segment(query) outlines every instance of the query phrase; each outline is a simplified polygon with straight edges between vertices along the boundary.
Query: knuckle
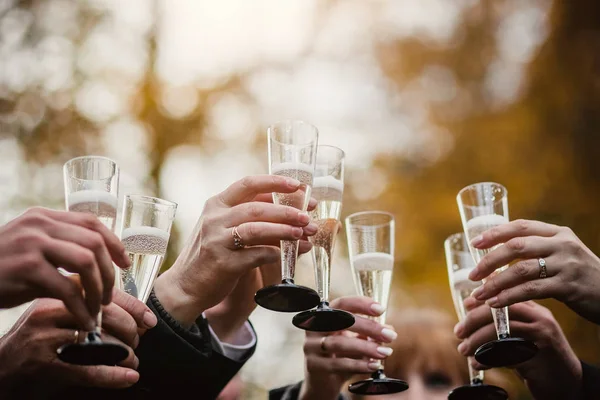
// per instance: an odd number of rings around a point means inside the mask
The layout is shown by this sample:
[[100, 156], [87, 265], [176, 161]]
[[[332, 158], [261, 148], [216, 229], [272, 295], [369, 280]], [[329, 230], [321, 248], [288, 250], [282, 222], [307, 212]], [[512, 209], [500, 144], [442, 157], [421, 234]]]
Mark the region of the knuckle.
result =
[[510, 240], [505, 244], [508, 248], [515, 252], [515, 253], [520, 254], [525, 250], [526, 244], [525, 239], [521, 237], [517, 237]]
[[538, 285], [533, 281], [528, 281], [523, 284], [523, 288], [522, 289], [524, 294], [528, 296], [528, 297], [536, 295], [538, 292]]
[[246, 229], [248, 238], [259, 238], [260, 236], [260, 231], [257, 227], [256, 224], [250, 223], [246, 225]]
[[510, 270], [516, 275], [520, 277], [525, 277], [529, 274], [529, 270], [524, 262], [519, 262], [510, 267]]
[[96, 250], [100, 249], [104, 247], [104, 241], [102, 235], [96, 232], [92, 232], [88, 239], [87, 238], [88, 243], [88, 247], [91, 249], [95, 249]]
[[89, 266], [93, 265], [95, 262], [95, 257], [94, 253], [90, 250], [86, 249], [82, 249], [75, 257], [75, 262], [79, 265], [88, 267]]
[[255, 184], [255, 178], [252, 176], [246, 176], [239, 181], [239, 183], [243, 188], [248, 189], [252, 188]]
[[487, 239], [494, 241], [501, 235], [501, 232], [499, 227], [494, 227], [487, 231], [487, 233], [483, 236], [487, 235]]
[[524, 233], [524, 232], [528, 231], [528, 230], [530, 226], [530, 221], [524, 219], [520, 219], [513, 221], [513, 222], [518, 232]]
[[248, 206], [248, 211], [247, 211], [250, 216], [256, 219], [261, 218], [264, 214], [264, 209], [257, 204], [253, 203]]

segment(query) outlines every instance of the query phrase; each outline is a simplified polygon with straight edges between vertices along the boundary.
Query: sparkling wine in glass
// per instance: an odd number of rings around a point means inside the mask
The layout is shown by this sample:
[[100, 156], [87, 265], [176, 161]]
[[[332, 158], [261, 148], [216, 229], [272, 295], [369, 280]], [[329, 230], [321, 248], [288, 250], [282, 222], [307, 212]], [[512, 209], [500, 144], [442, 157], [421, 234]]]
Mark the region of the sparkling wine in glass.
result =
[[[345, 222], [350, 260], [356, 290], [359, 295], [369, 297], [387, 309], [393, 275], [395, 222], [393, 215], [379, 211], [355, 213], [347, 217]], [[363, 395], [379, 395], [397, 393], [407, 390], [409, 385], [404, 381], [387, 377], [384, 373], [383, 361], [377, 360], [380, 368], [372, 374], [371, 378], [353, 383], [348, 388], [351, 393]], [[377, 317], [370, 317], [381, 324], [385, 324], [386, 312]]]
[[[448, 237], [444, 243], [445, 254], [451, 294], [458, 318], [462, 322], [466, 317], [466, 310], [464, 306], [464, 300], [471, 295], [474, 290], [481, 285], [480, 281], [472, 281], [468, 279], [469, 274], [475, 267], [464, 233], [457, 233]], [[505, 390], [496, 386], [484, 384], [484, 371], [477, 371], [473, 369], [470, 362], [468, 362], [470, 380], [470, 384], [453, 389], [448, 396], [448, 400], [469, 400], [473, 399], [490, 400], [507, 400], [508, 396]]]
[[329, 296], [332, 256], [337, 235], [341, 226], [340, 221], [344, 186], [344, 152], [337, 147], [320, 145], [318, 149], [312, 192], [312, 197], [317, 200], [317, 206], [311, 213], [311, 219], [318, 227], [318, 232], [309, 239], [313, 245], [312, 251], [316, 285], [321, 301], [317, 308], [297, 314], [293, 319], [293, 324], [301, 329], [324, 332], [344, 330], [353, 325], [355, 320], [352, 314], [342, 310], [332, 309], [329, 305]]
[[[63, 168], [66, 207], [68, 211], [89, 213], [94, 215], [110, 230], [114, 232], [116, 219], [118, 198], [119, 168], [113, 160], [98, 156], [84, 156], [69, 160]], [[83, 343], [71, 343], [60, 347], [57, 351], [59, 359], [65, 362], [78, 365], [115, 365], [127, 358], [129, 352], [124, 346], [102, 341], [101, 336], [102, 310], [98, 313], [95, 331], [87, 333]], [[119, 270], [115, 267], [116, 278], [119, 276]], [[68, 274], [63, 269], [62, 273]]]
[[[317, 152], [318, 132], [314, 126], [302, 121], [290, 120], [271, 125], [268, 129], [268, 140], [269, 170], [270, 174], [293, 178], [301, 183], [299, 189], [293, 193], [273, 193], [274, 203], [292, 207], [306, 212], [310, 200]], [[295, 312], [304, 311], [317, 306], [321, 302], [316, 290], [293, 283], [298, 253], [298, 240], [293, 241], [281, 240], [281, 249], [282, 283], [260, 289], [255, 296], [256, 303], [265, 308], [276, 311], [287, 312]]]
[[[487, 182], [473, 184], [464, 188], [457, 194], [457, 202], [466, 239], [473, 259], [476, 265], [488, 253], [502, 245], [498, 245], [488, 249], [477, 249], [471, 245], [471, 241], [484, 232], [492, 228], [509, 222], [507, 192], [506, 188], [498, 183]], [[510, 331], [508, 307], [491, 308], [498, 339], [482, 345], [475, 353], [475, 359], [481, 364], [492, 367], [505, 367], [519, 364], [532, 358], [537, 352], [537, 346], [532, 342], [521, 338], [511, 337]], [[504, 266], [493, 272], [493, 276], [505, 270], [509, 266]]]
[[120, 289], [144, 302], [146, 302], [152, 290], [154, 282], [159, 272], [165, 256], [170, 236], [170, 230], [176, 214], [177, 204], [163, 199], [140, 195], [127, 195], [124, 202], [121, 232], [121, 240], [131, 261], [131, 267], [123, 270], [121, 274]]

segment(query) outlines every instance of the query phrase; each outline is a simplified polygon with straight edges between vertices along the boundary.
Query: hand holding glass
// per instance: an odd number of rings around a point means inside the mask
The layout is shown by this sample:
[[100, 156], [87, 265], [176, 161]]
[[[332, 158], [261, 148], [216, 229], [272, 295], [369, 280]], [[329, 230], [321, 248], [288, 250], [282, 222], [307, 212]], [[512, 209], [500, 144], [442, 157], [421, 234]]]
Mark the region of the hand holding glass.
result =
[[[345, 219], [350, 261], [356, 290], [359, 295], [369, 297], [387, 309], [391, 286], [394, 262], [395, 219], [391, 214], [379, 211], [354, 213]], [[387, 377], [384, 373], [383, 363], [380, 361], [380, 368], [368, 379], [353, 383], [349, 387], [350, 393], [365, 395], [381, 395], [401, 392], [408, 389], [408, 384], [404, 381]], [[369, 317], [381, 324], [385, 324], [385, 313], [378, 317]]]
[[[454, 304], [459, 320], [463, 322], [466, 317], [466, 310], [464, 306], [464, 300], [470, 296], [473, 290], [480, 286], [481, 282], [475, 282], [468, 279], [469, 274], [475, 267], [467, 242], [463, 233], [457, 233], [450, 236], [445, 240], [444, 245], [450, 288]], [[473, 399], [490, 400], [507, 400], [508, 396], [505, 390], [496, 386], [483, 384], [484, 376], [484, 371], [475, 371], [472, 367], [470, 362], [468, 362], [470, 381], [470, 385], [461, 386], [451, 391], [448, 397], [449, 400], [469, 400]]]
[[[476, 249], [471, 244], [472, 240], [484, 232], [496, 226], [508, 223], [508, 212], [507, 191], [505, 187], [497, 183], [489, 182], [472, 184], [462, 189], [456, 197], [464, 231], [474, 263], [478, 264], [482, 257], [500, 245], [490, 249]], [[511, 337], [509, 322], [508, 307], [498, 308], [491, 308], [496, 328], [498, 340], [484, 344], [475, 352], [475, 359], [481, 364], [492, 367], [505, 367], [519, 364], [532, 358], [537, 352], [537, 348], [535, 344], [524, 339]], [[508, 267], [504, 266], [495, 272], [500, 273]]]
[[293, 318], [293, 324], [301, 329], [324, 332], [344, 330], [352, 326], [355, 321], [353, 315], [345, 311], [329, 308], [329, 294], [332, 258], [336, 237], [341, 226], [340, 222], [344, 184], [344, 152], [337, 147], [320, 145], [318, 149], [312, 195], [317, 201], [317, 206], [311, 213], [311, 220], [317, 224], [318, 232], [309, 239], [313, 245], [312, 251], [316, 285], [321, 301], [318, 308], [300, 313]]

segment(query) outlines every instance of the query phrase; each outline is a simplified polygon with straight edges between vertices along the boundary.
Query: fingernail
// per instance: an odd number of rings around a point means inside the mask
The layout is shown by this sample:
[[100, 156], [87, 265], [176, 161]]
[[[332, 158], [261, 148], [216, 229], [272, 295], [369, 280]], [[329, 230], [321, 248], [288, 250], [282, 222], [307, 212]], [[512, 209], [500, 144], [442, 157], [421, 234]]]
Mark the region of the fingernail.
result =
[[397, 333], [391, 329], [385, 328], [381, 331], [381, 335], [386, 339], [389, 341], [392, 341], [396, 339], [397, 337]]
[[139, 365], [139, 360], [137, 356], [134, 356], [134, 361], [133, 359], [134, 364], [134, 368], [137, 369]]
[[310, 218], [307, 212], [299, 212], [298, 215], [298, 221], [303, 224], [307, 224], [310, 222]]
[[148, 310], [146, 310], [143, 317], [143, 321], [144, 325], [148, 328], [153, 328], [157, 323], [157, 318], [152, 311]]
[[460, 322], [455, 325], [454, 330], [455, 335], [460, 336], [462, 333], [464, 329], [464, 326], [462, 322]]
[[292, 236], [299, 239], [300, 238], [303, 236], [303, 229], [298, 227], [294, 227], [293, 229], [292, 227]]
[[132, 384], [136, 383], [139, 379], [139, 373], [138, 373], [135, 371], [128, 371], [126, 374], [126, 378], [127, 382]]
[[479, 279], [479, 270], [476, 268], [474, 268], [469, 274], [468, 276], [469, 280], [474, 281], [478, 281]]
[[384, 313], [385, 311], [385, 309], [381, 304], [377, 303], [373, 303], [370, 307], [374, 314], [378, 316]]
[[477, 288], [472, 292], [471, 296], [479, 300], [482, 293], [484, 291], [483, 286], [481, 286]]
[[127, 251], [124, 251], [123, 255], [123, 259], [124, 257], [126, 267], [130, 267], [131, 265], [131, 261], [129, 255]]
[[457, 348], [457, 349], [461, 354], [466, 355], [467, 345], [465, 342], [461, 342]]
[[379, 369], [380, 368], [380, 364], [378, 363], [372, 362], [368, 364], [368, 368], [373, 371], [375, 371]]
[[307, 234], [310, 235], [314, 234], [318, 232], [318, 226], [314, 223], [310, 222], [312, 223], [309, 224], [304, 228]]
[[487, 304], [491, 307], [495, 307], [497, 305], [498, 301], [498, 297], [492, 297], [486, 301], [486, 305]]
[[287, 185], [291, 188], [297, 188], [299, 185], [300, 187], [300, 181], [297, 180], [292, 178], [287, 178], [286, 183], [287, 181]]
[[471, 245], [475, 247], [477, 247], [483, 243], [483, 237], [484, 236], [480, 235], [471, 240]]
[[316, 207], [318, 202], [317, 201], [316, 199], [311, 197], [310, 201], [309, 199], [309, 205], [307, 205], [311, 208], [312, 208]]
[[385, 347], [382, 346], [378, 347], [377, 348], [377, 352], [387, 357], [388, 356], [389, 356], [393, 353], [393, 349], [389, 347]]

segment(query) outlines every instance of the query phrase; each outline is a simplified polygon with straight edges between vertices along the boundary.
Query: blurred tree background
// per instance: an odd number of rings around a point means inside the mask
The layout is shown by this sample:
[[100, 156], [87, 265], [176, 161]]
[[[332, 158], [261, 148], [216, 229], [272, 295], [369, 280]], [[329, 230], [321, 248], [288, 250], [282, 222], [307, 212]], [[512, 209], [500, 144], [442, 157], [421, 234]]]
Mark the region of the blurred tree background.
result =
[[[461, 228], [455, 197], [460, 188], [477, 181], [498, 181], [508, 187], [511, 218], [537, 219], [571, 227], [594, 252], [600, 253], [600, 184], [597, 160], [600, 150], [600, 19], [600, 4], [591, 0], [564, 1], [536, 0], [387, 0], [259, 1], [127, 0], [0, 0], [0, 223], [6, 222], [31, 205], [63, 208], [62, 163], [75, 156], [96, 153], [112, 157], [122, 166], [121, 193], [142, 192], [179, 202], [177, 222], [165, 268], [174, 260], [184, 238], [190, 233], [206, 199], [245, 174], [266, 172], [266, 125], [282, 118], [303, 118], [320, 127], [320, 141], [346, 149], [348, 160], [344, 216], [363, 209], [384, 209], [394, 213], [399, 222], [393, 307], [434, 306], [453, 313], [442, 250], [443, 239]], [[301, 379], [301, 333], [289, 327], [289, 318], [258, 310], [253, 317], [259, 334], [272, 335], [269, 346], [259, 341], [258, 353], [243, 371], [247, 398], [262, 398], [267, 388]], [[592, 363], [600, 362], [599, 330], [556, 302], [544, 302], [555, 314], [579, 356]], [[337, 295], [352, 293], [343, 239], [339, 238], [332, 286]], [[287, 367], [281, 365], [283, 351], [294, 357]], [[312, 283], [309, 263], [303, 277]]]

